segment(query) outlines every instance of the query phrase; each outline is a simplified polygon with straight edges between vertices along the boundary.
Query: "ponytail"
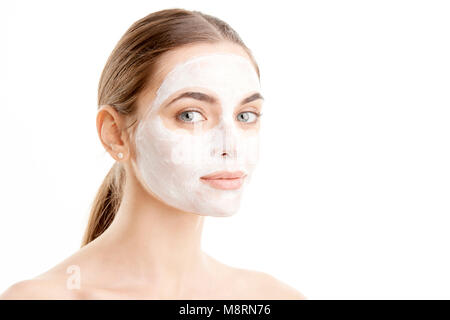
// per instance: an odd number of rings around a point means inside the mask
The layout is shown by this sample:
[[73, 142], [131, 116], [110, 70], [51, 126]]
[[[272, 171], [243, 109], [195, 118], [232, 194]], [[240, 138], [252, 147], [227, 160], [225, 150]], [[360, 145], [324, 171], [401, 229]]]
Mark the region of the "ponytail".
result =
[[121, 202], [123, 191], [123, 185], [125, 181], [125, 171], [122, 165], [118, 162], [116, 162], [109, 171], [99, 189], [93, 202], [87, 227], [83, 238], [81, 248], [99, 236], [107, 229], [112, 222], [119, 207]]

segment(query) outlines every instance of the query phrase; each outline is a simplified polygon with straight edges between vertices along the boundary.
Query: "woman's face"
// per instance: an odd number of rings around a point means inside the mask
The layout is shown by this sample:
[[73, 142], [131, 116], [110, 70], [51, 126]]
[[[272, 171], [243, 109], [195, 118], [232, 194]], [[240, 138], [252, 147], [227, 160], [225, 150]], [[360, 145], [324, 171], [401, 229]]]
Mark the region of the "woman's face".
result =
[[152, 78], [154, 83], [138, 101], [140, 118], [135, 134], [136, 157], [134, 165], [139, 180], [152, 195], [169, 205], [184, 211], [202, 215], [219, 216], [230, 216], [238, 210], [243, 190], [249, 181], [258, 157], [259, 130], [262, 98], [258, 76], [255, 68], [244, 50], [235, 44], [225, 42], [218, 44], [199, 44], [186, 46], [169, 52], [162, 56], [157, 65]]

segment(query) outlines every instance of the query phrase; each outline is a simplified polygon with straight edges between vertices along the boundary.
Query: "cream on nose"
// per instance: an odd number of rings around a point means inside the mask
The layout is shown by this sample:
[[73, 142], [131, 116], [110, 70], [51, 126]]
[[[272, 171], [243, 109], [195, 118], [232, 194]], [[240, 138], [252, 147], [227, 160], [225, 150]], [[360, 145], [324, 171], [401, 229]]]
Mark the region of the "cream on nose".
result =
[[222, 119], [221, 120], [215, 129], [214, 140], [212, 154], [215, 157], [219, 157], [225, 160], [232, 159], [236, 159], [238, 155], [237, 152], [238, 134], [237, 129], [235, 125], [232, 121]]

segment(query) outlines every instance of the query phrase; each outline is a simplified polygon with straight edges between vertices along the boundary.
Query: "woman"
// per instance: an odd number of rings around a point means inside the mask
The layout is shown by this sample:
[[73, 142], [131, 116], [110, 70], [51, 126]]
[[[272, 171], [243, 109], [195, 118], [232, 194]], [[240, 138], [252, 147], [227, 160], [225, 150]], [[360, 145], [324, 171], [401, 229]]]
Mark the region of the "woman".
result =
[[238, 209], [243, 189], [249, 181], [257, 158], [259, 125], [263, 98], [259, 86], [259, 69], [251, 53], [233, 29], [223, 21], [197, 11], [170, 9], [153, 13], [134, 23], [120, 40], [107, 61], [99, 82], [97, 125], [99, 137], [104, 147], [116, 161], [102, 184], [93, 204], [90, 218], [81, 249], [51, 269], [35, 278], [13, 284], [1, 297], [9, 299], [305, 299], [300, 292], [263, 272], [230, 267], [214, 259], [201, 250], [201, 234], [205, 216], [225, 217], [234, 214]]

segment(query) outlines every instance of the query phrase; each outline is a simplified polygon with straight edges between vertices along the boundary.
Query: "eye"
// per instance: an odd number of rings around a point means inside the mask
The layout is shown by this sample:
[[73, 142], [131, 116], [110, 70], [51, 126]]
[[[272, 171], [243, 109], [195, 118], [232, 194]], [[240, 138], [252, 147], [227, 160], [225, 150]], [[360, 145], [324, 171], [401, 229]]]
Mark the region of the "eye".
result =
[[244, 112], [242, 112], [237, 115], [237, 120], [241, 122], [247, 123], [251, 123], [256, 122], [257, 119], [260, 115], [254, 112], [248, 111]]
[[190, 111], [185, 111], [180, 113], [177, 117], [180, 120], [184, 122], [188, 122], [193, 123], [200, 121], [206, 120], [200, 112], [192, 110], [188, 110]]

